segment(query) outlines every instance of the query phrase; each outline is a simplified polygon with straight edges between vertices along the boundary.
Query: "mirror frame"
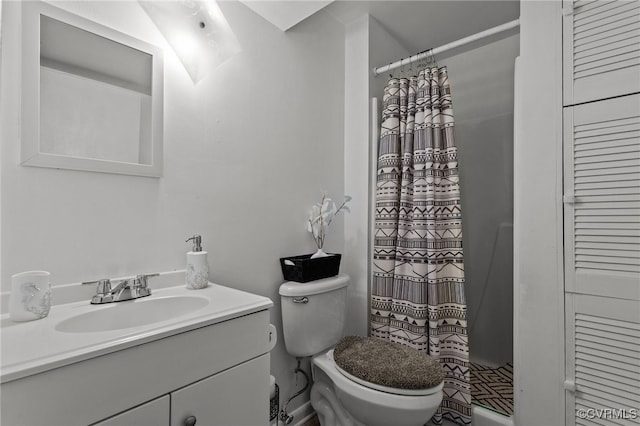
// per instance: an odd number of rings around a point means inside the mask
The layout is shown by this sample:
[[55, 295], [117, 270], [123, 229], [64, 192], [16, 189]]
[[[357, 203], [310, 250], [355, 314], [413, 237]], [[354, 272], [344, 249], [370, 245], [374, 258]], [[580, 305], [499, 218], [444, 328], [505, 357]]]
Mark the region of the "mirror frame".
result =
[[[162, 49], [113, 29], [49, 4], [38, 1], [23, 1], [22, 6], [22, 98], [21, 113], [22, 117], [21, 152], [21, 165], [31, 166], [155, 177], [162, 177], [163, 167], [163, 92], [164, 66]], [[151, 92], [152, 100], [151, 123], [151, 143], [152, 147], [151, 164], [131, 163], [47, 153], [40, 151], [40, 28], [41, 14], [148, 54], [152, 56], [152, 73]]]

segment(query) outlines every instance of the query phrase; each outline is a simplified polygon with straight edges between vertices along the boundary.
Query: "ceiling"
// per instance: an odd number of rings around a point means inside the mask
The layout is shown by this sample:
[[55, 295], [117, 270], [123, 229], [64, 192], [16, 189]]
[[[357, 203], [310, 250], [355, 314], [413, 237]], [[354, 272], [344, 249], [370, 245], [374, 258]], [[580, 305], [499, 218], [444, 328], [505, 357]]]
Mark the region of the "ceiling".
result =
[[320, 10], [330, 14], [345, 25], [367, 14], [372, 16], [409, 51], [415, 53], [445, 44], [518, 18], [520, 6], [519, 1], [507, 0], [468, 0], [464, 1], [452, 0], [417, 0], [413, 1], [395, 0], [325, 0], [321, 1], [297, 0], [272, 1], [268, 0], [241, 0], [249, 7], [282, 30], [287, 30]]
[[282, 1], [256, 0], [239, 0], [245, 5], [264, 18], [283, 31], [287, 30], [326, 6], [335, 0], [310, 0], [298, 1], [286, 0]]
[[416, 53], [448, 43], [518, 18], [520, 7], [519, 1], [509, 1], [505, 0], [493, 1], [470, 0], [466, 1], [449, 0], [439, 1], [424, 0], [420, 1], [382, 0], [372, 1], [339, 1], [332, 2], [325, 10], [343, 23], [347, 24], [367, 13], [374, 17], [390, 34], [408, 50]]

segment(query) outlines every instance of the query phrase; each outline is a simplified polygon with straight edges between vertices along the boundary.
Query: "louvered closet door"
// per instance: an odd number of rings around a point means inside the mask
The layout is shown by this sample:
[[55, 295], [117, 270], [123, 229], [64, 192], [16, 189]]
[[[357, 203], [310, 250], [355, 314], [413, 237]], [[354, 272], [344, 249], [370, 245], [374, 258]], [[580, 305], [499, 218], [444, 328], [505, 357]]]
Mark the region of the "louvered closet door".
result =
[[640, 358], [640, 95], [636, 94], [564, 108], [564, 191], [565, 274], [567, 343], [566, 353], [567, 425], [640, 425]]
[[567, 372], [568, 386], [575, 385], [575, 392], [568, 392], [567, 425], [640, 425], [640, 338], [640, 312], [637, 301], [582, 295], [571, 295], [567, 300], [566, 306], [568, 339], [567, 344], [567, 356], [574, 361]]
[[628, 299], [640, 301], [640, 94], [621, 97], [565, 108], [565, 168], [565, 290], [570, 292]]
[[640, 92], [640, 0], [580, 0], [576, 1], [564, 0], [563, 4], [565, 15], [563, 19], [564, 43], [563, 49], [564, 105], [569, 105], [631, 93]]

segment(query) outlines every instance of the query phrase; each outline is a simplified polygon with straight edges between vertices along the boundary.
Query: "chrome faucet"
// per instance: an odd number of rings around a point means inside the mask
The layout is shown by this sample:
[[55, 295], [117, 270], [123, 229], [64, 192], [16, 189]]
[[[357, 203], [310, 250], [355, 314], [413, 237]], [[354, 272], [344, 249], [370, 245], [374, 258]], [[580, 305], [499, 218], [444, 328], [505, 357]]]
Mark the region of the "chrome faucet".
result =
[[91, 298], [91, 304], [100, 304], [130, 300], [151, 295], [151, 290], [148, 286], [147, 279], [150, 277], [157, 276], [160, 274], [150, 274], [138, 275], [134, 278], [122, 280], [113, 288], [110, 279], [103, 279], [96, 281], [84, 282], [81, 284], [97, 284], [96, 294]]

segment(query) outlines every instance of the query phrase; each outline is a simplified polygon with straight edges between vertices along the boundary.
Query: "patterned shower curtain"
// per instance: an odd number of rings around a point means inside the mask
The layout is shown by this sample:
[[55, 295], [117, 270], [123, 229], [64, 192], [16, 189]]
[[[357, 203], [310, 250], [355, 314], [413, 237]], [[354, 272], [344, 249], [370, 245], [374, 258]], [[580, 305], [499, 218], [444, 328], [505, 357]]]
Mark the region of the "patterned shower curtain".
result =
[[440, 360], [446, 374], [442, 404], [432, 420], [440, 425], [443, 418], [465, 425], [471, 424], [471, 403], [463, 262], [461, 216], [457, 151], [454, 141], [454, 122], [450, 90], [446, 68], [426, 68], [416, 78], [391, 78], [384, 92], [377, 175], [374, 259], [371, 306], [371, 335], [411, 346]]

